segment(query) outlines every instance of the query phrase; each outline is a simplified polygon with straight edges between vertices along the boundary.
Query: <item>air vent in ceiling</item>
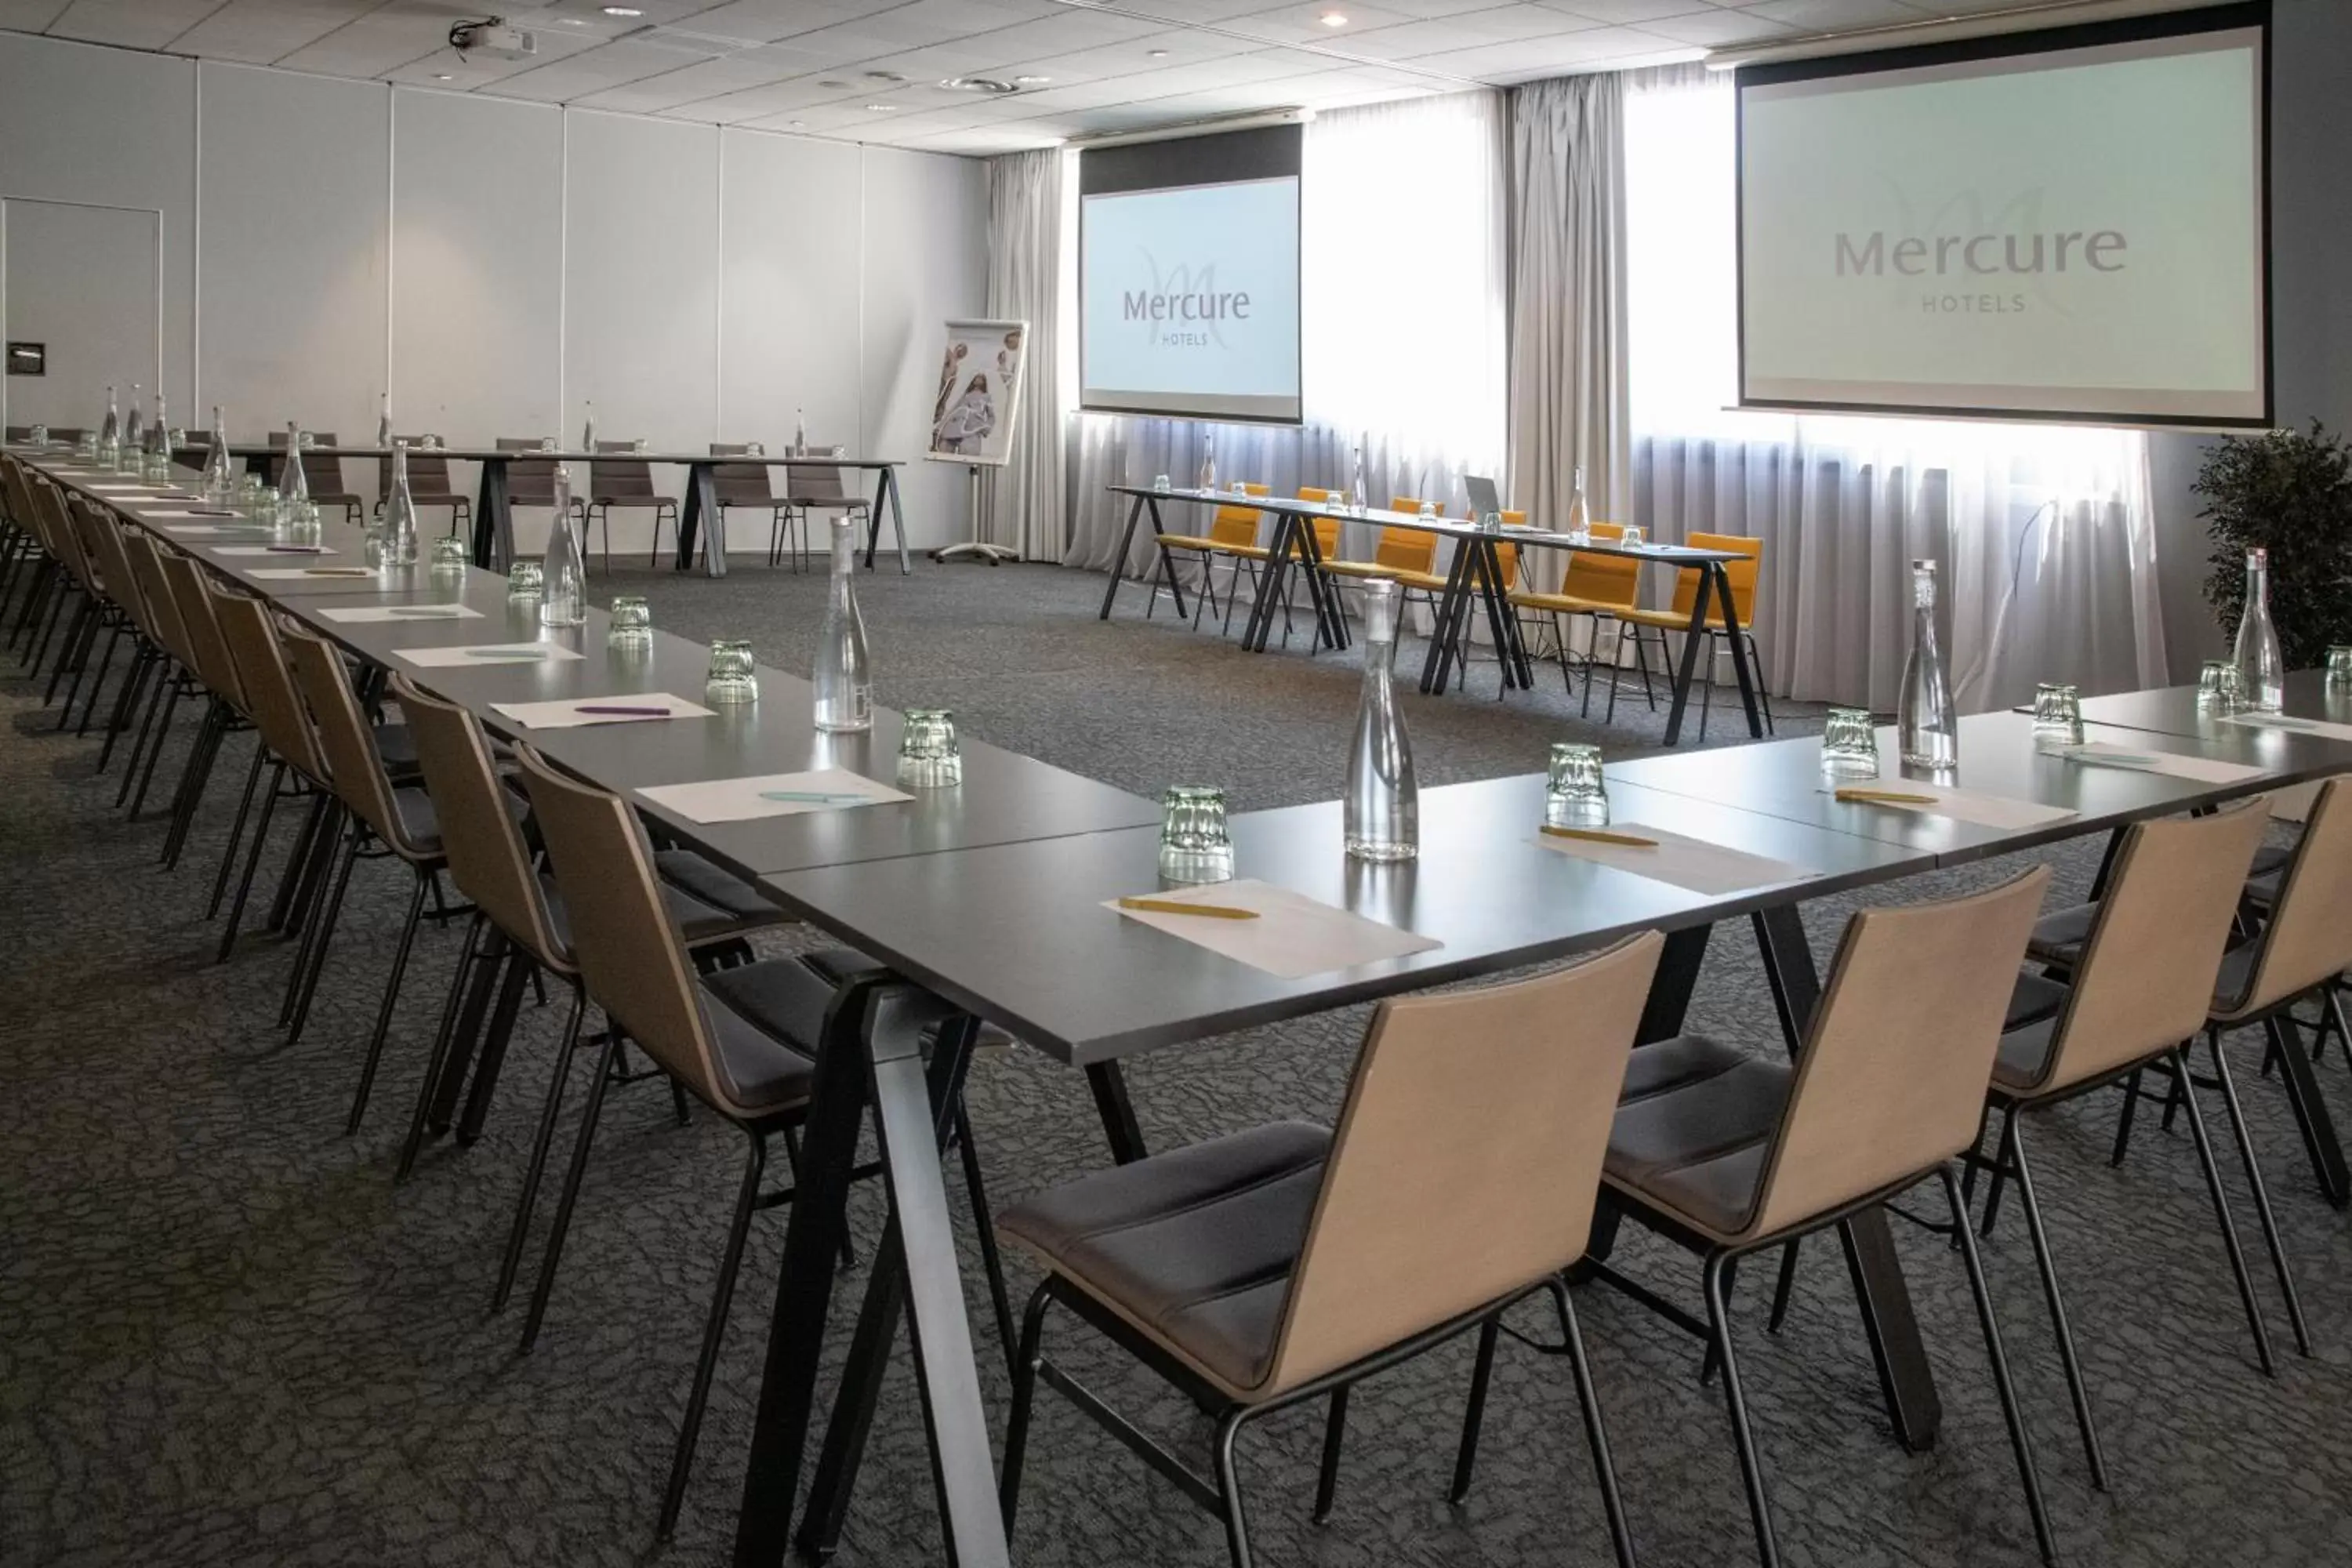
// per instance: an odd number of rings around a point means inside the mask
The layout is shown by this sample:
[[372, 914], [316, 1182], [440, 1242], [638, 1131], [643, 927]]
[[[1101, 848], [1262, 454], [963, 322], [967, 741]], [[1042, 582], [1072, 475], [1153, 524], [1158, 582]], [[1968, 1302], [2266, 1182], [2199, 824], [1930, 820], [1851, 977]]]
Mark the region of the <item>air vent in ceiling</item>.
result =
[[938, 85], [944, 90], [971, 93], [988, 96], [1000, 96], [1013, 94], [1018, 90], [1014, 84], [1001, 79], [983, 77], [956, 77], [941, 80]]

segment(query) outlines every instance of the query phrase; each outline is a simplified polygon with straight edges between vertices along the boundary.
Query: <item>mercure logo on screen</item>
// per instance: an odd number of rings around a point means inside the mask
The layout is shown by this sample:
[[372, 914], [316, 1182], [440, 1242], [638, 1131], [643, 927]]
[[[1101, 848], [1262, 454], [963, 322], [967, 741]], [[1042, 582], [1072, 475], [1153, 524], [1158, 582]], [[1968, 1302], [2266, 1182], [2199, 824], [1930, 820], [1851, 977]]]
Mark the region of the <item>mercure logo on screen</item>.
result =
[[1986, 232], [1890, 237], [1881, 229], [1859, 236], [1843, 231], [1835, 235], [1835, 268], [1837, 276], [1883, 277], [1892, 273], [1911, 277], [2023, 275], [2084, 270], [2110, 273], [2125, 270], [2128, 240], [2121, 231], [2108, 229], [2025, 234]]
[[1223, 322], [1249, 321], [1252, 299], [1247, 291], [1217, 289], [1213, 263], [1196, 268], [1182, 263], [1165, 272], [1148, 250], [1143, 258], [1152, 281], [1148, 289], [1121, 290], [1121, 320], [1140, 324], [1153, 345], [1181, 347], [1223, 345]]

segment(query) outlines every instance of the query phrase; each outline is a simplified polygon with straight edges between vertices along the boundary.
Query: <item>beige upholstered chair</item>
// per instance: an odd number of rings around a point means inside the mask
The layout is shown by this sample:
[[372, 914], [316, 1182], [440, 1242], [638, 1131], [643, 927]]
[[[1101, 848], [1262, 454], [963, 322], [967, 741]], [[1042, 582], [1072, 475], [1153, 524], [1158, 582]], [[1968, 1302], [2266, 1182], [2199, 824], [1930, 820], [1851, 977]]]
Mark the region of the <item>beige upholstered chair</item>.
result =
[[1609, 1142], [1605, 1181], [1625, 1214], [1702, 1256], [1711, 1363], [1719, 1362], [1760, 1559], [1769, 1567], [1780, 1559], [1726, 1310], [1729, 1276], [1738, 1258], [1840, 1223], [1933, 1177], [1943, 1183], [2043, 1559], [2055, 1563], [2055, 1546], [1952, 1162], [1973, 1144], [2019, 964], [2050, 871], [2040, 866], [1981, 892], [1927, 904], [1862, 910], [1850, 918], [1794, 1066], [1754, 1058], [1704, 1036], [1685, 1035], [1635, 1048]]
[[[786, 494], [781, 499], [788, 525], [793, 517], [797, 517], [803, 551], [794, 552], [796, 568], [799, 554], [808, 549], [815, 514], [839, 512], [866, 517], [872, 505], [866, 498], [846, 492], [840, 468], [803, 462], [784, 468]], [[780, 559], [777, 536], [772, 531], [771, 564]]]
[[298, 1034], [326, 953], [354, 865], [368, 842], [382, 843], [410, 872], [411, 894], [345, 1130], [354, 1135], [361, 1126], [427, 895], [446, 860], [438, 818], [423, 788], [396, 786], [387, 772], [341, 652], [316, 637], [289, 625], [281, 639], [287, 665], [316, 728], [333, 790], [349, 820], [340, 867], [312, 936], [309, 974], [292, 1026]]
[[[599, 458], [590, 463], [590, 482], [583, 513], [584, 546], [586, 528], [601, 521], [605, 531], [602, 557], [608, 569], [610, 563], [609, 519], [613, 509], [650, 510], [654, 515], [653, 538], [649, 564], [658, 564], [660, 554], [660, 530], [666, 519], [675, 531], [679, 515], [677, 499], [659, 495], [653, 485], [650, 464], [642, 458], [629, 457], [614, 458]], [[598, 441], [595, 448], [600, 453], [628, 454], [637, 450], [635, 441]]]
[[174, 797], [173, 816], [161, 859], [167, 869], [175, 866], [221, 743], [226, 736], [250, 725], [249, 710], [234, 661], [223, 638], [203, 569], [191, 558], [174, 552], [159, 554], [159, 562], [195, 661], [194, 673], [209, 697], [205, 719], [189, 750]]
[[[721, 518], [730, 507], [769, 513], [771, 521], [770, 565], [774, 565], [779, 558], [782, 531], [791, 519], [790, 508], [772, 493], [770, 468], [765, 463], [745, 462], [715, 464], [711, 470], [713, 500]], [[758, 448], [752, 443], [711, 443], [708, 449], [713, 457], [752, 455]], [[658, 521], [655, 540], [658, 555]]]
[[[484, 939], [492, 933], [514, 951], [506, 959], [546, 971], [572, 987], [572, 1008], [553, 1065], [522, 1190], [491, 1304], [493, 1312], [503, 1309], [518, 1269], [581, 1024], [585, 998], [569, 944], [566, 909], [549, 872], [537, 868], [515, 808], [520, 800], [501, 779], [489, 739], [473, 714], [394, 675], [391, 689], [415, 740], [425, 782], [436, 807], [452, 882], [476, 908], [396, 1174], [406, 1175], [424, 1137], [435, 1092], [451, 1056], [457, 999], [476, 962], [498, 963], [499, 955]], [[718, 905], [695, 896], [681, 882], [707, 889], [728, 879], [689, 850], [670, 850], [654, 856], [667, 910], [700, 970], [751, 961], [748, 932], [783, 922], [782, 911], [747, 887]], [[476, 1077], [476, 1101], [467, 1110], [467, 1121], [478, 1127], [498, 1064], [487, 1060]]]
[[[78, 497], [68, 504], [68, 517], [87, 574], [88, 605], [78, 646], [69, 646], [68, 654], [76, 669], [56, 727], [65, 729], [87, 679], [89, 691], [77, 733], [86, 735], [122, 636], [136, 626], [130, 603], [136, 593], [119, 549], [119, 526], [110, 510]], [[93, 650], [100, 654], [94, 668], [89, 660]], [[101, 633], [106, 638], [102, 651], [97, 646]]]
[[[1990, 1162], [1971, 1152], [1969, 1188], [1980, 1166], [1994, 1173], [1983, 1224], [1989, 1236], [2004, 1179], [2016, 1181], [2095, 1487], [2106, 1489], [2107, 1476], [2021, 1129], [2021, 1116], [2118, 1083], [2134, 1094], [2140, 1071], [2161, 1065], [2185, 1074], [2189, 1046], [2204, 1024], [2248, 866], [2267, 824], [2267, 800], [2256, 796], [2209, 816], [2144, 821], [2126, 829], [2111, 866], [2109, 887], [2077, 946], [2065, 981], [2027, 972], [2017, 981], [1988, 1097], [1988, 1115], [2000, 1117], [2001, 1137]], [[2263, 1366], [2271, 1366], [2271, 1351], [2192, 1089], [2187, 1091], [2197, 1150]], [[2234, 1125], [2243, 1125], [2224, 1062], [2221, 1081]], [[2241, 1143], [2259, 1197], [2263, 1188], [2249, 1146]]]
[[[769, 1136], [785, 1134], [788, 1153], [804, 1113], [835, 982], [874, 970], [872, 962], [851, 951], [835, 949], [743, 965], [698, 978], [665, 896], [644, 829], [626, 800], [556, 772], [526, 745], [516, 755], [566, 910], [571, 949], [590, 997], [604, 1008], [612, 1028], [591, 1089], [524, 1329], [525, 1350], [536, 1340], [622, 1036], [638, 1043], [663, 1070], [747, 1136], [748, 1154], [665, 1497], [658, 1531], [667, 1538], [678, 1516], [751, 1214], [790, 1197], [761, 1190]], [[985, 1195], [975, 1186], [971, 1195], [982, 1225], [987, 1225]]]
[[[1244, 1425], [1293, 1404], [1331, 1395], [1318, 1517], [1329, 1510], [1349, 1387], [1473, 1326], [1479, 1330], [1477, 1367], [1456, 1467], [1454, 1497], [1465, 1494], [1501, 1311], [1534, 1291], [1549, 1291], [1561, 1318], [1618, 1560], [1633, 1560], [1563, 1270], [1585, 1251], [1611, 1109], [1664, 940], [1647, 932], [1563, 972], [1523, 983], [1384, 1003], [1373, 1017], [1336, 1131], [1282, 1122], [1104, 1171], [1028, 1200], [1002, 1216], [1000, 1231], [1049, 1270], [1025, 1318], [1002, 1485], [1008, 1531], [1014, 1514], [1035, 1381], [1043, 1376], [1223, 1521], [1237, 1568], [1250, 1561], [1234, 1448]], [[1213, 1483], [1137, 1434], [1040, 1351], [1044, 1318], [1058, 1300], [1219, 1415]]]
[[175, 596], [161, 565], [165, 552], [142, 532], [127, 532], [124, 545], [130, 568], [142, 585], [143, 601], [151, 619], [149, 634], [159, 646], [158, 681], [147, 702], [117, 796], [118, 808], [128, 803], [132, 820], [138, 816], [180, 698], [197, 689], [194, 657]]

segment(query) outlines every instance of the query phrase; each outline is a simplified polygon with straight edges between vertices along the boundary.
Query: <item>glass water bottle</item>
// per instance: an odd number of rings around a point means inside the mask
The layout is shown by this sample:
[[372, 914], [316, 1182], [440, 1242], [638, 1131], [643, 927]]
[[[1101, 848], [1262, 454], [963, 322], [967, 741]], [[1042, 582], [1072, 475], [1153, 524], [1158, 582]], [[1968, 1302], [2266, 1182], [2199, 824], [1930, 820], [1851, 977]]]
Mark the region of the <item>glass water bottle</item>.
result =
[[2236, 637], [2233, 660], [2238, 671], [2242, 701], [2253, 711], [2273, 713], [2283, 710], [2284, 667], [2281, 647], [2267, 605], [2267, 550], [2254, 547], [2247, 552], [2244, 601]]
[[387, 391], [381, 398], [379, 422], [376, 434], [376, 446], [381, 449], [389, 449], [394, 446], [393, 425], [389, 410], [389, 395]]
[[543, 584], [538, 615], [542, 627], [580, 627], [585, 621], [584, 555], [575, 530], [568, 468], [558, 466], [554, 470], [552, 487], [554, 511], [542, 564]]
[[1417, 781], [1392, 679], [1400, 606], [1397, 584], [1375, 579], [1361, 585], [1363, 676], [1359, 716], [1352, 743], [1344, 801], [1345, 852], [1352, 858], [1387, 863], [1414, 858], [1418, 848]]
[[133, 384], [128, 418], [121, 432], [117, 466], [118, 471], [134, 472], [142, 468], [146, 429], [142, 412], [142, 384]]
[[1360, 517], [1369, 510], [1369, 489], [1366, 481], [1362, 446], [1359, 441], [1353, 447], [1351, 479], [1352, 493], [1349, 499], [1353, 511]]
[[380, 565], [387, 570], [413, 567], [419, 559], [418, 519], [408, 479], [406, 443], [393, 444], [391, 487], [381, 523]]
[[118, 410], [116, 389], [111, 384], [107, 388], [107, 410], [100, 433], [99, 456], [100, 464], [111, 468], [119, 454], [121, 437], [121, 422]]
[[1202, 457], [1196, 477], [1196, 488], [1202, 492], [1212, 492], [1215, 490], [1217, 483], [1213, 438], [1204, 437]]
[[592, 400], [584, 404], [585, 416], [581, 450], [592, 454], [596, 451], [596, 425]]
[[1958, 732], [1953, 700], [1936, 632], [1937, 563], [1929, 559], [1912, 562], [1915, 610], [1911, 642], [1903, 674], [1898, 710], [1898, 749], [1903, 763], [1934, 769], [1948, 769], [1958, 764]]
[[170, 441], [166, 399], [159, 390], [154, 419], [148, 428], [144, 444], [143, 478], [151, 483], [163, 483], [169, 480], [173, 452]]
[[204, 492], [206, 500], [216, 504], [225, 504], [235, 495], [236, 486], [221, 405], [215, 405], [213, 410], [211, 443], [205, 465]]
[[831, 521], [832, 553], [829, 592], [814, 673], [815, 728], [829, 732], [865, 731], [872, 727], [872, 683], [865, 629], [855, 595], [856, 525], [847, 514], [840, 514]]
[[796, 407], [795, 416], [795, 426], [792, 456], [806, 456], [808, 449], [805, 432], [804, 412]]
[[1579, 467], [1573, 469], [1573, 488], [1567, 518], [1567, 533], [1576, 542], [1590, 542], [1590, 518], [1585, 491], [1584, 468]]
[[278, 489], [281, 500], [288, 503], [309, 500], [309, 488], [300, 456], [301, 436], [298, 422], [289, 421], [287, 427], [285, 446], [286, 460]]

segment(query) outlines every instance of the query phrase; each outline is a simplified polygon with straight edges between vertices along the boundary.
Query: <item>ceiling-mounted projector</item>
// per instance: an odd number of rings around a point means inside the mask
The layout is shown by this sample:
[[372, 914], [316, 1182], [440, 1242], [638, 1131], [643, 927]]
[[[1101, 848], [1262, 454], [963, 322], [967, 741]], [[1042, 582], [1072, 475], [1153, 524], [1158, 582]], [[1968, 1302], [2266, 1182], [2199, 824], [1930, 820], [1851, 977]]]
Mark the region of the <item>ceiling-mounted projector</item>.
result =
[[495, 16], [480, 21], [461, 21], [452, 26], [446, 41], [462, 55], [479, 54], [505, 59], [524, 59], [536, 56], [537, 41], [535, 34], [509, 25], [504, 18]]

